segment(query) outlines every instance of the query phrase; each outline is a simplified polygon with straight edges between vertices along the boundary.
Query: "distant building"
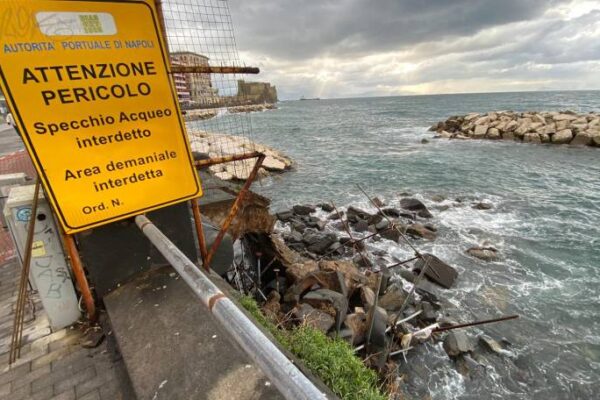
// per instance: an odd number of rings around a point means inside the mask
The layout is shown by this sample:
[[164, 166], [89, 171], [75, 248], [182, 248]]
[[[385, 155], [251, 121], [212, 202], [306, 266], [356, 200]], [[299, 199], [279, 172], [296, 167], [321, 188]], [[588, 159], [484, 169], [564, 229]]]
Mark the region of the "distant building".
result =
[[[204, 73], [177, 73], [173, 75], [180, 103], [186, 105], [196, 105], [200, 106], [211, 105], [218, 103], [218, 99], [217, 90], [213, 88], [210, 74]], [[170, 55], [172, 66], [209, 66], [208, 57], [192, 52], [174, 52]]]
[[276, 87], [266, 82], [246, 82], [243, 80], [238, 80], [238, 91], [237, 96], [247, 102], [256, 104], [257, 103], [276, 103], [278, 100]]
[[[181, 73], [174, 73], [173, 76], [178, 97], [179, 103], [183, 105], [191, 105], [192, 99], [191, 101], [191, 96], [189, 88], [185, 74]], [[177, 61], [172, 59], [171, 62], [172, 66], [182, 66], [183, 64]]]

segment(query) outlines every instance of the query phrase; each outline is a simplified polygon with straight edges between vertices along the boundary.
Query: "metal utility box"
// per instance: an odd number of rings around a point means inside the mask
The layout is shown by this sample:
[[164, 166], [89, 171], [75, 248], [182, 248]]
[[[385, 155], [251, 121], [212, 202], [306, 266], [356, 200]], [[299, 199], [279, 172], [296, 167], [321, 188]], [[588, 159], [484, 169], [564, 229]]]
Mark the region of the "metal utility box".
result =
[[[22, 185], [26, 183], [26, 173], [15, 173], [13, 174], [4, 174], [0, 175], [0, 209], [3, 210], [11, 188]], [[0, 222], [3, 228], [8, 228], [3, 214], [0, 213]]]
[[[32, 286], [38, 290], [43, 306], [48, 316], [52, 328], [56, 330], [69, 326], [79, 319], [80, 315], [77, 298], [64, 254], [59, 231], [54, 220], [51, 208], [40, 191], [32, 248], [30, 279]], [[4, 209], [4, 215], [17, 248], [17, 252], [22, 262], [25, 251], [29, 221], [31, 217], [32, 205], [35, 185], [18, 186], [11, 189]]]

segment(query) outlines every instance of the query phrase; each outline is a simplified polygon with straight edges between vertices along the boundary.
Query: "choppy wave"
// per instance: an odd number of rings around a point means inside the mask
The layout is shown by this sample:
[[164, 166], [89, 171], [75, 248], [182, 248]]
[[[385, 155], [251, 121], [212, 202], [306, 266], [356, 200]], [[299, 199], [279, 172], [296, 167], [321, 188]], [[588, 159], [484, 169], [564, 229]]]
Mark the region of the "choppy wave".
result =
[[[487, 357], [482, 375], [471, 379], [459, 374], [441, 348], [430, 345], [426, 351], [409, 355], [408, 362], [413, 373], [406, 384], [410, 393], [435, 399], [476, 399], [484, 397], [496, 399], [592, 399], [600, 392], [600, 251], [597, 247], [600, 240], [600, 150], [484, 141], [440, 141], [431, 139], [424, 145], [420, 140], [432, 137], [425, 128], [434, 122], [455, 114], [502, 109], [522, 110], [525, 103], [528, 109], [557, 110], [579, 104], [578, 111], [599, 111], [600, 99], [597, 92], [432, 96], [401, 98], [326, 100], [318, 102], [286, 102], [285, 107], [271, 113], [256, 114], [253, 118], [255, 136], [261, 142], [286, 151], [297, 163], [297, 170], [277, 180], [267, 181], [258, 190], [273, 199], [274, 210], [289, 208], [292, 204], [334, 201], [340, 206], [352, 204], [374, 211], [354, 185], [360, 184], [370, 192], [396, 205], [403, 192], [409, 192], [425, 202], [434, 215], [433, 223], [440, 229], [437, 241], [419, 243], [419, 247], [448, 261], [461, 272], [457, 287], [444, 293], [453, 313], [463, 321], [513, 313], [521, 314], [520, 320], [485, 327], [471, 332], [507, 339], [512, 357]], [[497, 262], [481, 263], [465, 254], [466, 249], [485, 241], [498, 248], [502, 257]], [[382, 241], [372, 244], [400, 260], [412, 253], [407, 247]], [[474, 210], [470, 205], [483, 200], [493, 204], [493, 210]], [[434, 193], [447, 197], [441, 204], [431, 200]]]

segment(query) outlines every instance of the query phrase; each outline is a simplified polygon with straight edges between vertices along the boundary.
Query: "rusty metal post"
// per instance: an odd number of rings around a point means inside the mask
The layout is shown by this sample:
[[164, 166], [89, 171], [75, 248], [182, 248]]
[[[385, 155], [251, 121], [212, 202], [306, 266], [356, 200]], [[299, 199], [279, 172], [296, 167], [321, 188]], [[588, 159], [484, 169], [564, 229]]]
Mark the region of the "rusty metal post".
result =
[[38, 200], [41, 183], [39, 176], [35, 185], [34, 194], [28, 227], [28, 233], [26, 241], [24, 258], [22, 266], [19, 289], [15, 311], [9, 359], [9, 364], [12, 364], [20, 355], [24, 318], [24, 310], [27, 293], [27, 284], [29, 276], [32, 252], [32, 246], [33, 242], [38, 205]]
[[260, 154], [253, 169], [236, 198], [217, 236], [210, 249], [205, 262], [205, 268], [210, 268], [210, 263], [220, 244], [226, 232], [236, 216], [247, 192], [252, 183], [256, 178], [259, 170], [266, 156], [264, 154]]
[[65, 234], [63, 236], [65, 246], [68, 252], [71, 263], [71, 267], [80, 291], [83, 297], [87, 312], [90, 321], [95, 321], [97, 316], [96, 313], [95, 303], [83, 268], [81, 260], [72, 235]]
[[191, 199], [191, 203], [195, 224], [195, 225], [201, 257], [202, 263], [207, 271], [210, 269], [206, 263], [207, 257], [207, 251], [205, 237], [203, 228], [201, 215], [197, 198]]

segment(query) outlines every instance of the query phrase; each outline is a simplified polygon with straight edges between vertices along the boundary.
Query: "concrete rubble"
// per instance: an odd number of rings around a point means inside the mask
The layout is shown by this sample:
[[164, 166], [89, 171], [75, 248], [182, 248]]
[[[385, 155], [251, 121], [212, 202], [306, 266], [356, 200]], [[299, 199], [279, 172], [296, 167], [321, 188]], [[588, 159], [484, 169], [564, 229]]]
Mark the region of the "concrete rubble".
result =
[[[443, 299], [445, 290], [451, 290], [459, 278], [458, 270], [433, 254], [421, 254], [409, 260], [394, 259], [387, 252], [373, 248], [370, 244], [385, 240], [393, 246], [403, 246], [406, 238], [417, 245], [421, 241], [435, 241], [437, 228], [430, 222], [437, 210], [431, 210], [421, 201], [412, 197], [400, 198], [398, 209], [378, 199], [376, 213], [353, 205], [337, 209], [331, 204], [298, 204], [275, 215], [278, 221], [273, 233], [253, 237], [249, 254], [261, 254], [261, 259], [271, 267], [267, 270], [263, 269], [259, 278], [251, 265], [247, 270], [268, 300], [264, 304], [264, 311], [272, 320], [287, 330], [304, 323], [333, 337], [338, 336], [357, 348], [357, 354], [384, 376], [395, 364], [394, 356], [427, 342], [440, 342], [461, 373], [471, 374], [480, 364], [471, 357], [481, 351], [476, 341], [463, 331], [450, 331], [446, 333], [434, 333], [436, 328], [457, 325], [456, 321], [448, 319], [446, 309], [450, 304]], [[487, 336], [484, 345], [498, 355], [503, 354], [495, 341]], [[472, 203], [473, 212], [486, 212], [489, 207], [473, 207], [479, 203]], [[252, 292], [251, 288], [238, 288], [245, 292]], [[462, 200], [456, 204], [470, 205]], [[410, 293], [414, 285], [415, 293]]]
[[[265, 154], [266, 157], [258, 176], [266, 176], [270, 174], [281, 173], [291, 170], [293, 163], [291, 159], [280, 152], [269, 147], [252, 141], [246, 137], [212, 133], [199, 130], [190, 130], [188, 133], [190, 140], [192, 151], [207, 155], [212, 158], [245, 154], [252, 152], [259, 152]], [[248, 178], [254, 166], [256, 159], [248, 159], [246, 160], [236, 161], [214, 165], [209, 167], [209, 171], [215, 176], [222, 180], [227, 181], [235, 180], [240, 181]]]

